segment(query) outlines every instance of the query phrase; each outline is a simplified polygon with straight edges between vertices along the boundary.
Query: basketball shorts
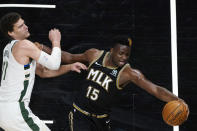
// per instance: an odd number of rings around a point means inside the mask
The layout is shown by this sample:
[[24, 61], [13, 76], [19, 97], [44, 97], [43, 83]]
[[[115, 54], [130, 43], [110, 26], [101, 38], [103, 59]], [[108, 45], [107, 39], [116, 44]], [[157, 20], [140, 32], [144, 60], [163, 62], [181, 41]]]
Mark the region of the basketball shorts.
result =
[[75, 109], [73, 109], [69, 114], [69, 119], [70, 131], [111, 131], [110, 128], [110, 121], [108, 117], [102, 118], [97, 118], [92, 116], [88, 116], [82, 113]]
[[44, 122], [39, 119], [38, 117], [33, 114], [28, 106], [28, 104], [26, 104], [23, 102], [12, 102], [8, 103], [4, 102], [0, 102], [0, 127], [6, 131], [50, 131], [50, 129], [46, 126]]

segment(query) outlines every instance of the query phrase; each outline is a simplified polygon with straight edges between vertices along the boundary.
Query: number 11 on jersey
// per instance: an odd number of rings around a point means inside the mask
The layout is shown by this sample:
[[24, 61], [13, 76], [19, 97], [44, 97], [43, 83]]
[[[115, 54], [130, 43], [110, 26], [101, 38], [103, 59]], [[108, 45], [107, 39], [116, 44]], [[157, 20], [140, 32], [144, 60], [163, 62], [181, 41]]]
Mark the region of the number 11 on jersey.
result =
[[94, 88], [91, 86], [90, 85], [87, 89], [86, 97], [91, 99], [91, 100], [95, 101], [99, 98], [98, 97], [100, 91], [99, 90]]
[[4, 80], [5, 80], [6, 72], [8, 66], [8, 62], [6, 61], [4, 61], [2, 65], [2, 72], [1, 79]]

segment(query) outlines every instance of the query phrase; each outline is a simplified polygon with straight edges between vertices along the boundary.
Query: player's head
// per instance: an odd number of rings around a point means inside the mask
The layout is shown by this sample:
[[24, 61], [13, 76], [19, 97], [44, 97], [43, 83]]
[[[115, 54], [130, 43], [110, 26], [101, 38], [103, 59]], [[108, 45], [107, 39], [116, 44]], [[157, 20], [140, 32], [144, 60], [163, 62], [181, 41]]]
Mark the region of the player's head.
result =
[[23, 19], [22, 19], [20, 14], [13, 12], [11, 13], [9, 13], [3, 16], [0, 21], [0, 28], [3, 34], [9, 38], [9, 39], [13, 39], [22, 40], [27, 38], [28, 36], [29, 38], [30, 32], [29, 34], [28, 28], [25, 24]]
[[113, 41], [114, 44], [113, 45], [111, 49], [110, 50], [110, 54], [112, 63], [116, 66], [120, 66], [118, 67], [122, 66], [127, 63], [128, 59], [129, 59], [130, 53], [132, 42], [131, 38], [130, 38], [123, 36], [118, 36], [120, 37], [116, 37]]

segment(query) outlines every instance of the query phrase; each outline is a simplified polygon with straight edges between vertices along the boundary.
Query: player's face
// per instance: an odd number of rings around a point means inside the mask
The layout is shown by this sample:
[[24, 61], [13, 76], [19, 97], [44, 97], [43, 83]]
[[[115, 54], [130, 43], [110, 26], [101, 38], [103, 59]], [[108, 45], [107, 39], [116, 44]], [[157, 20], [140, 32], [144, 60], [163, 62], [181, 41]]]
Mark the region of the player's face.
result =
[[23, 40], [29, 37], [30, 35], [29, 30], [28, 32], [28, 28], [24, 22], [24, 20], [20, 18], [14, 25], [13, 27], [13, 31], [12, 32], [8, 32], [11, 37], [17, 40]]
[[120, 67], [124, 65], [128, 60], [130, 55], [130, 47], [129, 47], [125, 45], [117, 44], [119, 45], [116, 45], [113, 49], [112, 47], [110, 51], [111, 53], [112, 61], [115, 66], [119, 66]]

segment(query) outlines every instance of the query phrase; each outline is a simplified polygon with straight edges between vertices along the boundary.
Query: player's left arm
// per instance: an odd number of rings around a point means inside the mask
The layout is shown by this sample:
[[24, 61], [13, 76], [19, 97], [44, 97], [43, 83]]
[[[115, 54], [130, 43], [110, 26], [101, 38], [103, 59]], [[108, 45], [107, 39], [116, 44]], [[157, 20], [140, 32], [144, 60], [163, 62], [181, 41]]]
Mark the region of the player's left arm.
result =
[[[133, 69], [129, 66], [127, 66], [123, 72], [124, 75], [122, 76], [127, 79], [129, 79], [127, 80], [135, 84], [139, 87], [143, 89], [152, 95], [161, 100], [165, 102], [167, 102], [171, 101], [176, 100], [180, 101], [188, 107], [188, 106], [185, 102], [185, 101], [175, 95], [171, 92], [165, 88], [161, 86], [155, 84], [146, 78], [139, 70]], [[188, 109], [188, 114], [186, 115], [189, 115], [189, 108], [186, 109]]]
[[84, 64], [77, 62], [76, 63], [64, 65], [61, 65], [59, 69], [57, 70], [50, 70], [46, 68], [45, 69], [42, 65], [38, 64], [37, 65], [36, 70], [36, 74], [42, 78], [46, 78], [55, 77], [62, 75], [70, 71], [74, 71], [80, 73], [81, 71], [80, 72], [81, 68], [83, 70], [87, 70], [87, 68]]
[[160, 86], [153, 83], [144, 76], [139, 70], [133, 69], [130, 67], [129, 67], [125, 70], [128, 70], [124, 73], [127, 73], [130, 82], [132, 82], [152, 95], [161, 100], [167, 102], [174, 100], [181, 100], [181, 101], [183, 100], [179, 98], [171, 92], [165, 88]]

